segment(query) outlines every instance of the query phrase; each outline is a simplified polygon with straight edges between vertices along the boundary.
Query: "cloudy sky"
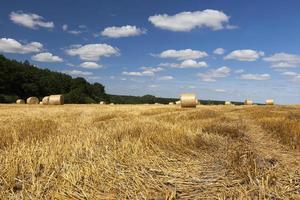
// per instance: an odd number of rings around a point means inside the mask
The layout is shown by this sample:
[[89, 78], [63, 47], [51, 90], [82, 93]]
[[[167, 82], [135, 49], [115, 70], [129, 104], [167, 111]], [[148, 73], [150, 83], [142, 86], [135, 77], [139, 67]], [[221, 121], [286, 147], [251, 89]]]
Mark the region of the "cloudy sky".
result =
[[254, 0], [250, 1], [230, 0], [226, 1], [212, 0], [166, 0], [162, 1], [154, 0], [149, 1], [135, 0], [110, 1], [92, 0], [88, 1], [56, 0], [48, 1], [28, 0], [24, 1], [10, 0], [5, 0], [1, 2], [0, 13], [0, 53], [10, 58], [22, 61], [27, 60], [39, 67], [67, 73], [75, 77], [79, 76], [84, 77], [91, 82], [99, 82], [105, 85], [107, 92], [114, 94], [142, 95], [149, 94], [166, 97], [178, 97], [181, 92], [196, 92], [200, 99], [232, 100], [239, 101], [250, 98], [256, 102], [263, 102], [268, 98], [273, 98], [278, 103], [300, 103], [300, 2], [296, 0], [275, 1], [271, 0]]

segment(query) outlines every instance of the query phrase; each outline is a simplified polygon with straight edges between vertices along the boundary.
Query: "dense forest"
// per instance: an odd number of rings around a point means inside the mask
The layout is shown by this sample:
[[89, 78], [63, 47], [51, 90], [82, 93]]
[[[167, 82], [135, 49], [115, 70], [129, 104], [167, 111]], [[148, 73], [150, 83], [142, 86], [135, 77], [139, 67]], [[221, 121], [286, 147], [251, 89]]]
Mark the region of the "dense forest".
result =
[[[75, 78], [63, 73], [51, 71], [48, 69], [41, 69], [34, 66], [27, 61], [23, 62], [8, 59], [1, 55], [0, 56], [0, 103], [14, 103], [18, 98], [25, 99], [31, 96], [37, 96], [40, 100], [44, 97], [53, 94], [64, 94], [65, 99], [65, 103], [97, 103], [101, 101], [110, 102], [118, 104], [131, 104], [160, 103], [165, 104], [179, 100], [175, 98], [166, 98], [156, 97], [152, 95], [136, 96], [114, 95], [106, 94], [104, 85], [97, 83], [90, 83], [83, 78]], [[200, 104], [224, 104], [224, 101], [206, 100], [200, 100]], [[233, 102], [236, 104], [242, 104], [239, 102]]]
[[10, 103], [14, 102], [19, 98], [25, 99], [31, 96], [35, 96], [39, 98], [53, 94], [64, 94], [65, 99], [65, 103], [96, 103], [100, 101], [109, 101], [109, 96], [105, 92], [104, 86], [98, 83], [91, 84], [83, 78], [73, 78], [70, 76], [63, 73], [55, 72], [45, 69], [41, 69], [31, 65], [28, 61], [20, 62], [14, 60], [10, 60], [1, 55], [0, 56], [0, 103]]

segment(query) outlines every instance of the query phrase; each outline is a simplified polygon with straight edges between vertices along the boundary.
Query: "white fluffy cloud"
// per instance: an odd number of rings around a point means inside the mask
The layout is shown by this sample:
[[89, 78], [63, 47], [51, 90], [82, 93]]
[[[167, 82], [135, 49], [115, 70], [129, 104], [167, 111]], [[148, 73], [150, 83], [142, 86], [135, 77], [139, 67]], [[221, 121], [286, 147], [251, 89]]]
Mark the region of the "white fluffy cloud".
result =
[[129, 76], [154, 76], [154, 72], [150, 71], [135, 72], [129, 72], [125, 71], [121, 73], [124, 75]]
[[145, 71], [151, 71], [155, 73], [156, 72], [163, 71], [164, 69], [160, 67], [141, 67], [140, 69], [144, 70]]
[[190, 59], [189, 60], [185, 60], [181, 63], [179, 68], [197, 68], [206, 67], [208, 66], [206, 62], [202, 61], [198, 62], [194, 60]]
[[223, 55], [225, 53], [225, 49], [221, 48], [218, 48], [214, 50], [213, 53], [219, 55]]
[[90, 61], [97, 61], [101, 58], [99, 57], [109, 57], [115, 55], [119, 55], [119, 49], [111, 46], [107, 44], [89, 44], [85, 45], [76, 45], [67, 50], [66, 51], [67, 54], [71, 56], [79, 56], [81, 60]]
[[43, 46], [41, 43], [37, 42], [33, 42], [25, 44], [22, 44], [15, 40], [10, 38], [1, 38], [0, 41], [0, 52], [9, 53], [16, 53], [20, 54], [35, 53], [39, 52], [42, 50]]
[[159, 80], [168, 81], [168, 80], [172, 80], [175, 78], [172, 76], [163, 76], [159, 78]]
[[158, 56], [158, 57], [163, 58], [173, 58], [178, 60], [182, 60], [195, 59], [202, 58], [208, 56], [208, 55], [205, 51], [191, 50], [193, 49], [176, 50], [171, 49], [161, 52]]
[[296, 67], [300, 66], [300, 55], [284, 53], [283, 52], [281, 53], [277, 53], [271, 56], [263, 58], [265, 59], [263, 60], [271, 63], [273, 64], [271, 66], [274, 68], [287, 68]]
[[225, 60], [234, 59], [232, 60], [247, 61], [255, 61], [261, 57], [264, 56], [264, 52], [260, 51], [253, 50], [249, 49], [244, 49], [246, 50], [236, 50], [231, 52], [231, 53], [224, 57]]
[[240, 79], [246, 80], [250, 80], [263, 81], [268, 80], [272, 77], [268, 74], [242, 74], [240, 77]]
[[300, 74], [295, 72], [287, 71], [288, 72], [283, 72], [282, 75], [286, 76], [289, 80], [293, 82], [300, 83]]
[[44, 53], [40, 53], [33, 56], [32, 55], [32, 60], [40, 62], [63, 62], [63, 59], [58, 56], [53, 55], [52, 53], [46, 52]]
[[182, 69], [187, 68], [197, 68], [208, 67], [208, 64], [206, 62], [202, 61], [197, 62], [197, 61], [190, 59], [186, 60], [185, 60], [180, 63], [160, 63], [159, 66], [163, 67], [180, 68]]
[[97, 69], [102, 67], [103, 66], [95, 62], [84, 62], [80, 64], [81, 67], [89, 69]]
[[207, 9], [202, 11], [188, 12], [183, 12], [176, 14], [172, 16], [165, 14], [151, 16], [147, 19], [155, 26], [162, 29], [174, 31], [191, 31], [192, 29], [199, 28], [209, 28], [213, 30], [219, 30], [228, 27], [230, 30], [233, 26], [228, 25], [229, 19], [229, 18], [231, 18], [221, 11], [209, 9]]
[[91, 72], [82, 71], [78, 70], [66, 70], [68, 71], [63, 71], [63, 72], [68, 74], [72, 76], [79, 77], [84, 77], [93, 75], [93, 73]]
[[114, 38], [127, 37], [140, 35], [146, 33], [146, 30], [142, 30], [142, 29], [136, 27], [136, 26], [127, 25], [125, 26], [118, 27], [112, 26], [114, 27], [108, 27], [104, 29], [101, 33], [102, 36], [111, 37], [109, 38]]
[[38, 29], [39, 27], [46, 28], [54, 28], [54, 23], [52, 22], [46, 22], [42, 16], [32, 13], [25, 13], [21, 11], [16, 11], [18, 12], [11, 12], [10, 15], [10, 19], [15, 23], [24, 26], [28, 28], [34, 29]]
[[230, 75], [231, 69], [225, 66], [221, 67], [216, 69], [210, 70], [204, 73], [198, 73], [197, 76], [200, 77], [201, 80], [207, 82], [215, 82], [217, 78], [222, 78], [226, 77]]

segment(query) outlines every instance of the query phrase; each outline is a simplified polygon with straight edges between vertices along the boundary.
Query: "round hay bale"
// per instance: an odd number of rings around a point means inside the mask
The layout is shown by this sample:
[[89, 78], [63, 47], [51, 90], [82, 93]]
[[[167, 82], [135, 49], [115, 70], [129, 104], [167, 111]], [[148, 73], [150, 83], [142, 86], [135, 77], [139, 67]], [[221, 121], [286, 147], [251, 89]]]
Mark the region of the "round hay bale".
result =
[[49, 98], [49, 104], [52, 105], [63, 105], [64, 103], [64, 96], [62, 95], [50, 95]]
[[16, 102], [16, 104], [25, 104], [25, 101], [22, 99], [18, 99]]
[[169, 102], [169, 105], [174, 105], [174, 102]]
[[38, 104], [43, 105], [44, 105], [44, 103], [42, 101]]
[[231, 105], [231, 102], [229, 101], [225, 101], [225, 103], [223, 104], [227, 105]]
[[253, 101], [251, 100], [245, 100], [244, 105], [253, 105]]
[[42, 100], [42, 104], [44, 105], [48, 105], [49, 103], [49, 96], [45, 96]]
[[155, 105], [159, 105], [159, 103], [155, 103]]
[[104, 105], [106, 103], [104, 101], [100, 101], [99, 104]]
[[274, 100], [272, 99], [267, 99], [265, 103], [267, 105], [274, 105]]
[[195, 94], [182, 94], [180, 99], [182, 109], [183, 108], [195, 108], [198, 102], [198, 101]]
[[114, 103], [110, 103], [110, 105], [114, 105]]
[[39, 99], [36, 97], [29, 97], [28, 99], [27, 97], [26, 103], [29, 104], [39, 104]]
[[177, 104], [175, 105], [180, 105], [181, 104], [180, 100], [175, 102]]

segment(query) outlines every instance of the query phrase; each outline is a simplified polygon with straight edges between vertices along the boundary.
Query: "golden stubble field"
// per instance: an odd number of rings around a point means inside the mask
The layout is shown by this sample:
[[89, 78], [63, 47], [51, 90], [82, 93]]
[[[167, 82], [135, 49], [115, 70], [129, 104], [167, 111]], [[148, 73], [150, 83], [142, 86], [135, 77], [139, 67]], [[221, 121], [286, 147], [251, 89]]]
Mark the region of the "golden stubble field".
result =
[[182, 109], [178, 106], [154, 105], [74, 105], [52, 106], [28, 105], [0, 105], [0, 199], [204, 199], [300, 199], [300, 106], [199, 106], [195, 109]]

